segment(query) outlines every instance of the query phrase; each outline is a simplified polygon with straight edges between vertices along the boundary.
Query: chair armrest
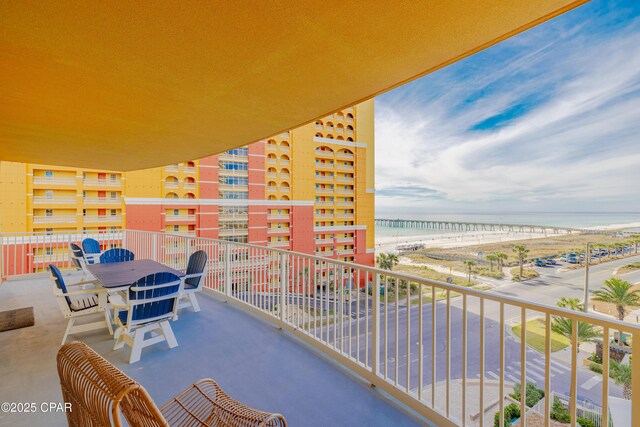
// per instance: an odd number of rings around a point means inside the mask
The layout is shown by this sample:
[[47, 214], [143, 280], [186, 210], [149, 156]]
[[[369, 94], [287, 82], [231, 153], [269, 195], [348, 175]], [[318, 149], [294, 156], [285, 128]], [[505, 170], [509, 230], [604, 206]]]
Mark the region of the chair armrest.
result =
[[202, 277], [205, 273], [204, 271], [200, 273], [196, 273], [188, 274], [182, 277], [181, 280], [183, 280], [183, 281], [190, 278]]
[[226, 425], [259, 426], [286, 427], [286, 420], [281, 414], [265, 412], [251, 408], [235, 400], [226, 394], [213, 379], [202, 379], [188, 388], [164, 405], [160, 410], [170, 425], [182, 424], [187, 425], [198, 425], [209, 426], [222, 424]]
[[55, 295], [65, 297], [70, 296], [91, 295], [95, 295], [97, 294], [96, 290], [92, 289], [86, 289], [88, 290], [75, 291], [67, 292], [65, 293], [58, 290], [55, 291]]

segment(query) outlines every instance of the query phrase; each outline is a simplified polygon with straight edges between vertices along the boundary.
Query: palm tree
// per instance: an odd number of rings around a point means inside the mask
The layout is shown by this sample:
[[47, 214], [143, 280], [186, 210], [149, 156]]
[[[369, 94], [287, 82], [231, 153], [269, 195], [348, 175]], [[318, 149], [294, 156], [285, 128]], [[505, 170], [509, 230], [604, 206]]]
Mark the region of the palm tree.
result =
[[465, 260], [464, 263], [467, 267], [468, 275], [468, 283], [471, 283], [471, 272], [472, 268], [476, 263], [473, 261], [469, 260]]
[[619, 320], [624, 321], [627, 306], [632, 307], [636, 307], [640, 306], [640, 291], [636, 290], [632, 292], [632, 285], [628, 282], [616, 277], [612, 277], [605, 281], [603, 286], [600, 290], [593, 292], [594, 297], [593, 300], [614, 304], [617, 310]]
[[490, 271], [493, 271], [493, 265], [495, 264], [493, 263], [498, 261], [498, 258], [496, 254], [494, 253], [492, 253], [488, 255], [487, 254], [486, 258], [490, 263]]
[[617, 384], [623, 386], [623, 394], [626, 399], [630, 400], [632, 395], [632, 370], [630, 364], [625, 364], [617, 362], [614, 360], [610, 360], [610, 375], [614, 380]]
[[629, 236], [633, 245], [635, 246], [635, 252], [637, 255], [638, 251], [638, 246], [640, 243], [640, 234], [633, 234]]
[[381, 253], [377, 258], [377, 262], [380, 268], [382, 269], [391, 271], [395, 265], [397, 265], [399, 262], [398, 256], [394, 254], [389, 254]]
[[523, 277], [523, 267], [525, 258], [529, 251], [524, 245], [514, 245], [513, 250], [513, 251], [518, 259], [519, 263], [520, 271], [520, 277]]
[[504, 263], [508, 258], [508, 254], [502, 251], [498, 251], [493, 253], [497, 258], [498, 260], [498, 264], [501, 269], [504, 267]]
[[[579, 352], [581, 344], [585, 342], [593, 342], [601, 335], [597, 328], [592, 324], [584, 322], [577, 322], [577, 344], [578, 346], [577, 351]], [[551, 331], [562, 335], [569, 339], [572, 339], [573, 327], [573, 320], [571, 319], [557, 316], [553, 316], [551, 327]]]
[[571, 298], [563, 297], [557, 302], [557, 306], [562, 308], [566, 308], [575, 311], [584, 311], [584, 307], [583, 304], [579, 298]]

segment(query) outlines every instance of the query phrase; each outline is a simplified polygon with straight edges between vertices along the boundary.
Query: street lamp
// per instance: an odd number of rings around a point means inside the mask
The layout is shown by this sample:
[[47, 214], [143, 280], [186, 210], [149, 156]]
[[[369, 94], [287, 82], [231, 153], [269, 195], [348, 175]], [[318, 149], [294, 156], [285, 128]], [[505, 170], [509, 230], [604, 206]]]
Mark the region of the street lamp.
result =
[[586, 246], [585, 261], [585, 274], [584, 297], [584, 312], [588, 312], [589, 285], [589, 269], [590, 249], [590, 245], [594, 244], [594, 242], [587, 242]]

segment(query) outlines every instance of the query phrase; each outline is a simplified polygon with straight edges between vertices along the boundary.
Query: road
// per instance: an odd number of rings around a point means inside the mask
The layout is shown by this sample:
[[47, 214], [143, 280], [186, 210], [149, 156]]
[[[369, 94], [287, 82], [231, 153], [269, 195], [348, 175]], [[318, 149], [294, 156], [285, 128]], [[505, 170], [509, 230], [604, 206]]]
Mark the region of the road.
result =
[[[380, 370], [387, 373], [389, 379], [405, 386], [408, 374], [410, 390], [416, 390], [418, 386], [418, 373], [419, 347], [418, 330], [420, 311], [418, 306], [411, 306], [407, 322], [407, 309], [405, 305], [390, 304], [387, 311], [381, 311], [381, 341], [387, 343], [386, 366], [383, 352], [381, 358]], [[540, 278], [522, 283], [513, 282], [498, 287], [493, 292], [502, 295], [553, 305], [562, 297], [582, 297], [584, 286], [584, 269], [562, 271], [561, 266], [536, 269], [542, 274]], [[499, 342], [500, 338], [499, 307], [498, 303], [486, 302], [485, 307], [485, 359], [484, 375], [487, 380], [499, 379]], [[362, 298], [358, 307], [354, 301], [345, 311], [353, 317], [359, 317], [359, 339], [356, 338], [356, 321], [345, 325], [337, 340], [348, 351], [350, 342], [352, 356], [365, 360], [365, 310], [371, 306]], [[480, 378], [480, 311], [477, 299], [468, 297], [467, 378]], [[459, 379], [462, 375], [462, 298], [452, 298], [451, 305], [450, 379]], [[447, 374], [446, 303], [442, 301], [436, 304], [436, 382], [445, 380]], [[503, 332], [505, 336], [505, 377], [508, 381], [519, 382], [521, 363], [520, 357], [521, 343], [510, 332], [511, 326], [507, 326]], [[578, 398], [588, 400], [599, 406], [601, 400], [602, 376], [593, 373], [581, 365], [578, 370]], [[423, 384], [427, 387], [432, 381], [432, 343], [431, 330], [432, 304], [424, 304], [422, 311], [424, 364], [423, 368]], [[571, 366], [565, 362], [566, 358], [553, 354], [551, 362], [551, 390], [569, 395]], [[639, 256], [591, 266], [590, 271], [590, 291], [598, 290], [617, 267], [640, 260]], [[532, 348], [526, 348], [526, 378], [544, 389], [545, 356]], [[520, 323], [520, 310], [515, 308], [505, 308], [505, 320]], [[633, 283], [640, 281], [640, 270], [620, 277]], [[622, 398], [622, 389], [610, 381], [610, 395]], [[333, 343], [333, 326], [323, 329], [323, 336]], [[367, 342], [371, 339], [371, 328], [369, 323]], [[528, 317], [540, 316], [540, 313], [528, 313]], [[407, 338], [411, 347], [407, 358]]]

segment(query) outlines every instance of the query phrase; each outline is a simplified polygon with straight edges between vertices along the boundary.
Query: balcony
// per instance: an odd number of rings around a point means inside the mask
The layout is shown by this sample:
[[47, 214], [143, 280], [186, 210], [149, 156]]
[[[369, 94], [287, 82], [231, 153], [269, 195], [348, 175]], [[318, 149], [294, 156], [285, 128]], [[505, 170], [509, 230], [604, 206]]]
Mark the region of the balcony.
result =
[[334, 215], [333, 213], [318, 213], [320, 214], [315, 214], [315, 218], [318, 219], [331, 219], [335, 216]]
[[316, 188], [315, 191], [316, 193], [325, 194], [332, 194], [334, 193], [334, 189], [332, 188]]
[[267, 172], [266, 175], [268, 178], [275, 178], [277, 177], [277, 173], [273, 172]]
[[33, 224], [69, 224], [77, 222], [77, 215], [52, 215], [50, 216], [33, 216]]
[[236, 191], [247, 192], [248, 190], [248, 185], [236, 184], [221, 184], [223, 183], [219, 184], [219, 190], [222, 191]]
[[186, 174], [192, 174], [190, 175], [196, 174], [197, 170], [197, 168], [195, 167], [184, 166], [183, 168], [183, 172]]
[[228, 169], [220, 168], [219, 171], [219, 176], [230, 176], [247, 177], [248, 175], [248, 170], [242, 170]]
[[284, 153], [289, 153], [290, 151], [290, 146], [286, 146], [282, 145], [280, 147], [280, 151]]
[[76, 186], [76, 177], [64, 177], [42, 176], [33, 176], [33, 183], [36, 185], [59, 186]]
[[342, 214], [338, 214], [337, 217], [343, 219], [352, 219], [354, 218], [354, 214], [352, 213], [340, 213]]
[[318, 245], [328, 244], [332, 244], [334, 243], [334, 239], [332, 238], [325, 238], [323, 239], [315, 239], [315, 243]]
[[290, 165], [290, 161], [285, 159], [281, 159], [280, 161], [280, 165], [282, 166], [286, 166]]
[[328, 163], [316, 162], [315, 167], [316, 165], [316, 169], [334, 169], [334, 164], [332, 163]]
[[166, 188], [175, 189], [179, 188], [179, 182], [177, 181], [165, 181], [164, 185], [165, 187]]
[[243, 162], [247, 162], [248, 160], [248, 156], [244, 155], [233, 155], [226, 153], [222, 153], [218, 155], [219, 162], [220, 161], [226, 161]]
[[315, 149], [315, 151], [316, 157], [333, 158], [334, 156], [334, 152], [329, 150], [325, 150]]
[[355, 166], [351, 165], [338, 164], [337, 167], [338, 170], [351, 171], [353, 171]]
[[196, 215], [192, 214], [191, 215], [187, 214], [183, 214], [179, 215], [166, 215], [164, 219], [168, 222], [180, 222], [185, 221], [194, 222], [196, 219]]
[[167, 172], [178, 172], [179, 170], [179, 166], [177, 165], [168, 165], [170, 166], [165, 166], [164, 170]]
[[290, 215], [288, 214], [268, 214], [267, 217], [268, 220], [284, 220], [288, 221], [290, 219]]
[[247, 213], [241, 214], [243, 213], [237, 213], [229, 214], [221, 213], [223, 214], [219, 214], [219, 220], [222, 221], [248, 221], [248, 215]]
[[350, 207], [354, 206], [354, 202], [350, 202], [341, 201], [337, 202], [336, 201], [336, 206], [343, 206]]
[[244, 236], [248, 235], [248, 229], [246, 228], [232, 228], [228, 229], [220, 229], [219, 232], [219, 236]]
[[83, 203], [91, 205], [92, 204], [104, 205], [105, 204], [121, 204], [123, 200], [119, 197], [114, 198], [100, 197], [86, 197], [84, 198], [83, 199]]
[[83, 180], [83, 186], [106, 187], [121, 187], [123, 182], [119, 179], [98, 179], [88, 178]]
[[122, 221], [122, 217], [119, 215], [107, 215], [101, 216], [87, 215], [83, 217], [84, 223], [119, 223]]
[[195, 189], [196, 187], [196, 183], [194, 182], [184, 182], [183, 184], [183, 188], [186, 189]]
[[354, 178], [352, 177], [338, 176], [337, 181], [338, 182], [343, 182], [352, 183], [354, 182]]
[[338, 151], [336, 154], [336, 157], [340, 159], [352, 159], [355, 157], [354, 154], [343, 152]]
[[[157, 346], [144, 350], [140, 363], [127, 365], [128, 351], [112, 351], [113, 341], [106, 332], [87, 333], [72, 337], [81, 339], [147, 388], [159, 404], [199, 378], [210, 376], [226, 386], [233, 397], [258, 408], [283, 413], [290, 425], [426, 425], [426, 421], [404, 412], [408, 407], [442, 427], [461, 426], [463, 416], [467, 426], [477, 425], [477, 416], [483, 416], [485, 426], [493, 425], [493, 415], [504, 402], [495, 398], [499, 389], [510, 394], [514, 382], [532, 381], [548, 395], [573, 390], [567, 401], [573, 408], [584, 407], [583, 399], [589, 399], [592, 408], [609, 407], [609, 402], [626, 403], [614, 413], [628, 411], [637, 418], [640, 396], [635, 392], [631, 401], [621, 399], [623, 388], [582, 367], [575, 334], [563, 354], [551, 353], [551, 340], [546, 340], [543, 352], [535, 351], [509, 332], [513, 321], [562, 316], [576, 325], [579, 321], [599, 327], [606, 343], [618, 329], [632, 336], [631, 342], [640, 342], [640, 326], [600, 316], [548, 306], [494, 292], [486, 292], [326, 258], [190, 236], [184, 239], [185, 257], [162, 251], [165, 234], [124, 230], [121, 243], [138, 256], [185, 268], [187, 248], [203, 248], [210, 252], [210, 264], [200, 299], [201, 313], [184, 310], [172, 325], [180, 346], [173, 349]], [[6, 363], [2, 386], [14, 401], [58, 402], [61, 397], [54, 360], [66, 323], [56, 306], [49, 280], [42, 274], [29, 274], [26, 262], [11, 262], [0, 269], [0, 310], [33, 305], [38, 316], [34, 327], [0, 333], [0, 356]], [[40, 248], [80, 239], [78, 234], [3, 236], [2, 246], [6, 253], [31, 255], [18, 249], [28, 240], [38, 241]], [[7, 414], [2, 419], [12, 426], [65, 425], [64, 413]], [[79, 278], [68, 257], [57, 260], [70, 283]], [[399, 298], [389, 299], [396, 282], [402, 284], [407, 294]], [[269, 242], [268, 247], [288, 248], [289, 242]], [[633, 369], [640, 372], [640, 357], [631, 357]], [[542, 405], [531, 410], [544, 414], [550, 407]], [[389, 403], [384, 396], [391, 396], [406, 406]], [[106, 245], [110, 236], [95, 235]], [[372, 295], [356, 290], [371, 286]], [[248, 257], [236, 262], [232, 259], [240, 253]], [[247, 351], [247, 343], [261, 351]], [[363, 379], [358, 381], [344, 371], [348, 371]], [[329, 257], [334, 251], [318, 251]], [[334, 360], [329, 363], [317, 353]], [[260, 268], [239, 268], [257, 264]], [[338, 251], [347, 256], [351, 249]], [[604, 352], [605, 366], [610, 353]], [[550, 337], [549, 321], [545, 333]]]
[[77, 200], [76, 196], [54, 196], [50, 197], [44, 196], [34, 196], [33, 199], [34, 204], [52, 205], [59, 204], [76, 204]]
[[334, 177], [333, 176], [321, 175], [317, 175], [315, 176], [316, 180], [323, 181], [328, 181], [332, 182], [334, 179]]
[[275, 227], [271, 228], [268, 228], [267, 231], [268, 234], [287, 234], [290, 232], [290, 228], [288, 227]]
[[334, 201], [315, 201], [314, 204], [314, 206], [334, 206]]
[[280, 178], [285, 179], [286, 179], [290, 178], [290, 174], [288, 173], [280, 173]]
[[267, 246], [270, 248], [289, 248], [290, 242], [291, 241], [281, 241], [279, 242], [268, 242]]
[[337, 252], [338, 256], [351, 255], [355, 254], [354, 253], [354, 249], [343, 249], [345, 250], [340, 250]]
[[266, 158], [266, 163], [271, 164], [276, 164], [277, 162], [277, 158], [269, 157]]

